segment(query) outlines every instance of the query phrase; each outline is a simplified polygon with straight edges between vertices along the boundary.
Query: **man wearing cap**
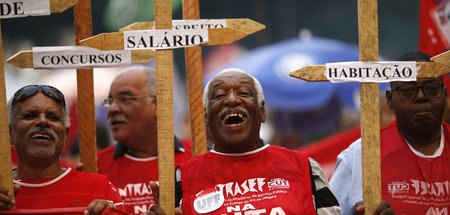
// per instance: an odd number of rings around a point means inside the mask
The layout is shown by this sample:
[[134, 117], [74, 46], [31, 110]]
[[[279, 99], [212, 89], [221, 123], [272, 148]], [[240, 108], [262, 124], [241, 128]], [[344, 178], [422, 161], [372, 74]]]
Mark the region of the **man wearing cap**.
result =
[[10, 210], [14, 205], [16, 209], [39, 209], [81, 207], [86, 208], [83, 214], [99, 214], [105, 208], [116, 208], [115, 204], [121, 204], [121, 199], [117, 190], [109, 181], [106, 176], [83, 172], [61, 167], [59, 157], [67, 137], [70, 123], [63, 94], [56, 88], [46, 85], [30, 85], [20, 88], [8, 103], [8, 113], [11, 144], [15, 146], [18, 156], [18, 167], [12, 171], [16, 189], [20, 189], [13, 202], [6, 189], [0, 186], [0, 210]]

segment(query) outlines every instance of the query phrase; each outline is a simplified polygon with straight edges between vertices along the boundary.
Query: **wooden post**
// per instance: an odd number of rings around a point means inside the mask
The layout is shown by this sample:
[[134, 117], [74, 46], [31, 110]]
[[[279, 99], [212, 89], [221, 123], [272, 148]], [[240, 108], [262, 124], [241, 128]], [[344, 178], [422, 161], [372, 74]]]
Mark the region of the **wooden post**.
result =
[[12, 180], [13, 180], [11, 168], [12, 165], [11, 154], [8, 117], [6, 91], [5, 82], [4, 61], [2, 41], [1, 24], [1, 19], [0, 22], [0, 82], [0, 135], [0, 156], [2, 159], [0, 163], [0, 185], [7, 188], [9, 192], [14, 199], [14, 192]]
[[[157, 98], [158, 155], [160, 194], [160, 205], [167, 214], [173, 214], [175, 202], [174, 197], [174, 149], [173, 140], [174, 136], [173, 127], [173, 53], [171, 49], [185, 47], [181, 44], [175, 43], [167, 47], [156, 49]], [[152, 29], [154, 25], [157, 29], [145, 31], [151, 38], [163, 29], [167, 29], [172, 33], [171, 4], [171, 0], [155, 0], [155, 22], [136, 23], [121, 29], [121, 32], [115, 33], [103, 33], [86, 39], [79, 42], [82, 45], [103, 50], [120, 50], [122, 49], [141, 50], [141, 47], [128, 47], [129, 43], [125, 39], [124, 33], [142, 33], [141, 31], [137, 32], [130, 32], [130, 30], [139, 30]], [[228, 44], [265, 28], [265, 26], [253, 21], [246, 19], [234, 19], [226, 20], [227, 28], [208, 29], [208, 34], [207, 43], [202, 45], [217, 45]], [[145, 43], [145, 49], [154, 49], [150, 45], [154, 45], [153, 42]], [[183, 33], [183, 30], [175, 30], [178, 32]], [[203, 105], [199, 108], [203, 109]], [[167, 40], [166, 43], [171, 43]]]
[[[373, 214], [376, 208], [381, 201], [381, 183], [380, 140], [380, 132], [379, 87], [379, 83], [362, 83], [360, 91], [361, 107], [361, 132], [362, 144], [361, 148], [362, 158], [363, 196], [366, 214]], [[378, 61], [378, 29], [377, 0], [358, 0], [358, 22], [360, 61]], [[326, 81], [327, 79], [324, 74], [326, 66], [316, 65], [303, 68], [290, 73], [291, 76], [308, 81]], [[417, 78], [427, 78], [440, 76], [449, 72], [449, 67], [435, 62], [417, 62], [415, 66], [419, 67]], [[448, 55], [438, 58], [440, 62], [448, 58]]]
[[[381, 174], [380, 151], [380, 127], [379, 84], [375, 83], [362, 83], [360, 88], [361, 110], [361, 139], [362, 143], [361, 150], [362, 160], [363, 196], [366, 214], [373, 214], [377, 206], [381, 201]], [[378, 61], [379, 52], [378, 49], [378, 23], [377, 0], [358, 0], [358, 30], [360, 61]]]
[[[83, 171], [94, 173], [97, 173], [97, 158], [96, 133], [95, 108], [93, 78], [93, 69], [77, 69], [77, 112], [79, 124], [78, 128], [79, 132], [80, 159], [83, 164]], [[74, 20], [75, 44], [79, 46], [79, 41], [92, 36], [91, 0], [79, 0], [78, 4], [74, 6]]]
[[[174, 209], [175, 201], [174, 197], [175, 191], [174, 162], [174, 153], [173, 104], [173, 51], [169, 49], [170, 50], [158, 50], [156, 53], [156, 66], [157, 88], [157, 118], [160, 120], [157, 120], [158, 154], [158, 162], [159, 178], [160, 194], [159, 198], [161, 207], [165, 212], [167, 214], [174, 214]], [[156, 29], [172, 29], [172, 5], [171, 0], [155, 0], [155, 23]]]
[[[206, 153], [207, 149], [206, 144], [207, 144], [206, 129], [204, 122], [203, 93], [203, 78], [202, 55], [201, 47], [197, 46], [191, 47], [185, 49], [186, 72], [187, 76], [187, 84], [189, 103], [189, 112], [191, 131], [192, 151], [192, 155], [195, 156]], [[200, 19], [199, 4], [199, 0], [183, 0], [183, 19]]]
[[[14, 193], [12, 180], [13, 180], [11, 168], [12, 164], [10, 143], [8, 115], [7, 112], [5, 78], [3, 55], [2, 37], [1, 26], [0, 22], [0, 68], [0, 116], [0, 156], [2, 159], [0, 163], [0, 185], [6, 187], [11, 195], [14, 197]], [[76, 4], [77, 0], [68, 0], [64, 1], [60, 0], [51, 0], [49, 3], [49, 7], [50, 13], [58, 13], [62, 12]], [[28, 14], [26, 10], [24, 14]]]

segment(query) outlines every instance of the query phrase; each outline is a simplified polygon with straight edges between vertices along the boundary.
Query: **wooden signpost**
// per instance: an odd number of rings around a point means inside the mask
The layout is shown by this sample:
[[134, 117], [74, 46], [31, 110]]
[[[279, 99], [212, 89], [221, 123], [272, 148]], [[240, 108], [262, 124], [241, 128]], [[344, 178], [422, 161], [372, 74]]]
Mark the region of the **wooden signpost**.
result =
[[[380, 124], [379, 119], [380, 115], [379, 106], [379, 84], [373, 83], [361, 83], [360, 95], [361, 103], [361, 122], [362, 154], [363, 196], [366, 214], [374, 214], [377, 205], [381, 202], [381, 179], [380, 146]], [[378, 27], [377, 0], [358, 0], [358, 23], [360, 59], [364, 64], [370, 62], [377, 62], [379, 54], [378, 47]], [[309, 66], [290, 73], [291, 76], [308, 81], [326, 81], [328, 80], [324, 73], [328, 67], [321, 65]], [[449, 67], [438, 63], [431, 62], [423, 63], [417, 62], [415, 66], [420, 66], [420, 70], [417, 71], [417, 78], [422, 78], [435, 77], [450, 72]]]
[[[61, 68], [62, 69], [75, 69], [85, 67], [90, 67], [94, 68], [103, 67], [108, 67], [125, 66], [130, 64], [145, 63], [155, 58], [155, 52], [152, 50], [130, 50], [130, 56], [131, 58], [129, 62], [125, 62], [123, 55], [124, 51], [123, 50], [111, 52], [105, 52], [88, 47], [93, 50], [87, 57], [85, 52], [72, 51], [68, 54], [70, 57], [75, 56], [72, 59], [58, 56], [59, 51], [49, 51], [45, 53], [49, 55], [34, 59], [32, 50], [20, 51], [8, 59], [7, 62], [8, 63], [19, 68], [51, 69]], [[66, 49], [75, 49], [81, 47], [72, 46], [60, 47]], [[43, 61], [40, 66], [35, 66], [35, 60]], [[91, 62], [82, 63], [80, 58], [84, 58]], [[89, 57], [93, 55], [97, 56], [95, 58]], [[103, 54], [104, 58], [101, 58]], [[119, 55], [119, 58], [116, 56]]]
[[[173, 172], [174, 170], [174, 153], [173, 104], [173, 51], [170, 49], [157, 51], [156, 56], [157, 97], [157, 124], [158, 150], [158, 164], [159, 178], [160, 194], [159, 198], [162, 209], [168, 214], [174, 214], [174, 208], [175, 202], [174, 198], [175, 190], [175, 180]], [[172, 4], [171, 0], [155, 0], [155, 23], [156, 29], [171, 29], [172, 21]]]
[[[207, 143], [206, 128], [204, 120], [203, 95], [203, 76], [202, 53], [201, 47], [198, 46], [194, 47], [185, 48], [185, 59], [187, 79], [187, 85], [189, 105], [189, 113], [191, 130], [192, 152], [192, 156], [196, 156], [207, 152]], [[183, 0], [182, 4], [183, 12], [183, 19], [200, 19], [199, 4], [199, 0]]]
[[[192, 149], [193, 157], [204, 153], [207, 151], [206, 142], [206, 130], [203, 118], [204, 118], [203, 100], [203, 73], [201, 47], [196, 46], [185, 48], [186, 67], [188, 90], [189, 104], [192, 145]], [[196, 28], [209, 29], [210, 41], [212, 36], [213, 35], [226, 35], [227, 30], [220, 24], [208, 23], [209, 20], [198, 20], [200, 17], [198, 10], [198, 0], [183, 0], [183, 15], [185, 20], [176, 20], [172, 25], [172, 29], [194, 29]], [[232, 31], [234, 36], [232, 39], [233, 42], [246, 36], [254, 33], [264, 28], [263, 26], [248, 19], [226, 19], [224, 25], [235, 30]], [[120, 29], [120, 32], [149, 29], [154, 28], [154, 22], [137, 22]], [[191, 21], [190, 25], [182, 23], [187, 20]], [[232, 43], [228, 38], [226, 43]], [[208, 43], [208, 45], [218, 45], [216, 44]], [[234, 31], [239, 31], [242, 33], [234, 32]]]
[[[77, 69], [77, 116], [79, 124], [78, 128], [79, 134], [80, 160], [83, 164], [83, 171], [94, 173], [97, 173], [97, 156], [95, 116], [95, 111], [93, 77], [93, 68], [89, 69]], [[92, 36], [91, 0], [79, 0], [78, 4], [74, 6], [74, 22], [75, 44], [79, 46], [79, 41], [88, 37]]]
[[[5, 77], [3, 58], [2, 36], [1, 29], [1, 22], [0, 24], [0, 96], [0, 153], [1, 160], [0, 165], [0, 184], [8, 189], [10, 194], [14, 195], [12, 180], [13, 180], [11, 168], [11, 157], [9, 129], [7, 113]], [[76, 4], [78, 0], [69, 0], [65, 1], [59, 0], [51, 0], [48, 5], [48, 9], [40, 7], [40, 6], [38, 1], [31, 3], [31, 1], [24, 2], [20, 1], [8, 1], [3, 3], [2, 7], [9, 8], [0, 14], [0, 19], [39, 15], [47, 15], [51, 13], [58, 13], [62, 12]]]
[[[256, 22], [246, 19], [226, 20], [227, 25], [225, 28], [196, 30], [172, 30], [171, 7], [171, 0], [155, 0], [155, 22], [137, 23], [132, 26], [128, 26], [124, 32], [110, 33], [103, 33], [80, 41], [80, 45], [87, 46], [102, 50], [120, 50], [124, 49], [133, 50], [144, 50], [155, 49], [156, 55], [157, 95], [158, 139], [158, 147], [160, 198], [160, 202], [161, 206], [167, 214], [174, 214], [174, 173], [173, 118], [173, 53], [171, 49], [176, 48], [182, 48], [203, 45], [221, 45], [230, 43], [246, 36], [251, 33], [264, 29], [265, 26]], [[130, 29], [153, 29], [153, 26], [155, 30], [128, 31]], [[202, 105], [196, 108], [203, 108]]]
[[[102, 33], [80, 41], [80, 45], [87, 46], [101, 50], [121, 50], [125, 49], [136, 50], [147, 50], [150, 52], [157, 52], [153, 49], [157, 48], [162, 49], [185, 48], [180, 45], [169, 47], [153, 47], [148, 43], [143, 43], [139, 44], [139, 41], [133, 40], [133, 43], [130, 43], [130, 46], [134, 45], [137, 47], [130, 47], [126, 48], [124, 45], [125, 38], [124, 37], [125, 32], [136, 32], [145, 31], [145, 29], [152, 29], [154, 26], [154, 22], [146, 22], [142, 23], [135, 23], [120, 30], [124, 32], [122, 32]], [[202, 46], [223, 45], [231, 43], [236, 41], [255, 32], [259, 31], [265, 28], [265, 26], [257, 22], [247, 19], [226, 19], [226, 28], [207, 29], [208, 33], [208, 42], [206, 43], [198, 44]], [[147, 35], [149, 37], [153, 37], [151, 32], [154, 30], [148, 30]], [[153, 45], [158, 45], [154, 39]], [[146, 38], [148, 42], [151, 39]], [[179, 32], [183, 32], [183, 30], [179, 30]]]
[[[203, 102], [203, 77], [202, 56], [201, 47], [197, 46], [185, 48], [185, 54], [189, 104], [189, 112], [191, 129], [192, 145], [192, 154], [195, 156], [205, 153], [207, 151], [206, 142], [206, 130], [204, 122], [204, 115]], [[172, 29], [181, 29], [206, 28], [212, 31], [217, 31], [212, 29], [224, 28], [224, 26], [230, 26], [245, 32], [244, 36], [249, 35], [261, 30], [259, 26], [249, 27], [255, 25], [249, 19], [228, 19], [224, 25], [216, 24], [213, 22], [207, 23], [211, 20], [204, 20], [203, 22], [200, 20], [198, 0], [183, 0], [183, 18], [186, 20], [181, 20], [173, 21]], [[155, 26], [153, 22], [136, 22], [119, 30], [120, 32], [136, 30], [151, 29]], [[182, 22], [188, 20], [194, 23], [187, 25]], [[198, 24], [194, 21], [199, 21]]]

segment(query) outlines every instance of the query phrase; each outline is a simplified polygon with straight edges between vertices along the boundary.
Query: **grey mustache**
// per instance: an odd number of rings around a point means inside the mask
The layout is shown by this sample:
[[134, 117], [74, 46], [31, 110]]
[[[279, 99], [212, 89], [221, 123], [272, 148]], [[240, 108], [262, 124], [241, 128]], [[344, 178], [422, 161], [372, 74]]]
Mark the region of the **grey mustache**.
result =
[[27, 135], [32, 136], [33, 134], [40, 133], [49, 135], [53, 139], [57, 141], [59, 140], [59, 137], [56, 132], [54, 132], [51, 128], [47, 127], [43, 127], [39, 126], [33, 128], [27, 132]]
[[112, 116], [108, 118], [108, 123], [111, 124], [114, 122], [128, 123], [128, 120], [126, 118], [118, 116]]

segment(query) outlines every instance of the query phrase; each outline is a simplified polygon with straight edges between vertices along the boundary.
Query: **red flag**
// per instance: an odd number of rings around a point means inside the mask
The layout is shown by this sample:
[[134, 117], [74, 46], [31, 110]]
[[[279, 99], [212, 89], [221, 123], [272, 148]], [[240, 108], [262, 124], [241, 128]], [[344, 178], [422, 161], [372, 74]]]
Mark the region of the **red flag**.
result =
[[445, 51], [450, 49], [450, 0], [421, 0], [420, 6], [419, 27], [420, 32], [419, 37], [419, 43], [418, 47], [420, 51], [424, 52], [433, 56], [441, 53]]

